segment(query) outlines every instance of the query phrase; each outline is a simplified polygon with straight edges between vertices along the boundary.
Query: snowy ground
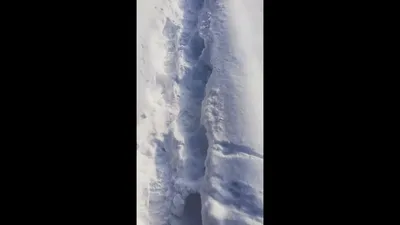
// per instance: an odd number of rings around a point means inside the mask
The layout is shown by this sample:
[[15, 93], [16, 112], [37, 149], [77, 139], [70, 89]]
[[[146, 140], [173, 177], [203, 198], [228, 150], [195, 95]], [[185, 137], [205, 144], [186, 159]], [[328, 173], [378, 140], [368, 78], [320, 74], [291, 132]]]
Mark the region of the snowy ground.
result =
[[139, 225], [256, 224], [263, 224], [263, 92], [262, 34], [263, 0], [137, 0], [137, 7], [137, 66], [137, 180], [137, 221]]

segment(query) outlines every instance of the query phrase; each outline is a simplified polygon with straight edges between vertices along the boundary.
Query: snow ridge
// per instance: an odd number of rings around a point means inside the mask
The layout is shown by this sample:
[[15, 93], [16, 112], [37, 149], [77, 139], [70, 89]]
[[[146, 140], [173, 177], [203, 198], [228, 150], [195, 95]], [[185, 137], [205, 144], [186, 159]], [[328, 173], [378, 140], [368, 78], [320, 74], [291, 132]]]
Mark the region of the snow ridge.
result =
[[[241, 30], [253, 26], [259, 30], [263, 28], [247, 22], [241, 26], [240, 22], [254, 15], [247, 15], [245, 8], [254, 3], [261, 3], [256, 0], [243, 1], [237, 0], [206, 0], [205, 7], [211, 12], [209, 40], [211, 48], [210, 61], [213, 66], [213, 70], [206, 88], [206, 95], [203, 101], [202, 114], [202, 123], [205, 127], [209, 146], [207, 157], [205, 162], [206, 170], [201, 189], [202, 209], [202, 221], [208, 225], [216, 225], [233, 224], [238, 225], [263, 224], [263, 183], [262, 179], [263, 163], [262, 115], [262, 107], [258, 101], [253, 103], [254, 96], [262, 96], [262, 86], [254, 82], [262, 82], [262, 63], [256, 64], [263, 57], [259, 49], [252, 49], [252, 33]], [[253, 61], [248, 61], [249, 56], [259, 56]]]

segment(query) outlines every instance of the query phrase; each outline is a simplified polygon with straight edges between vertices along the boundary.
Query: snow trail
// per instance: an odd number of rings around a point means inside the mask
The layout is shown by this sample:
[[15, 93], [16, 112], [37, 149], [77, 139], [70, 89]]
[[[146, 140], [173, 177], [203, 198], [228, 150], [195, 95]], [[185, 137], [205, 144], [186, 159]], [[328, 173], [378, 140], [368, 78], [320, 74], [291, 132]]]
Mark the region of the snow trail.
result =
[[[138, 170], [137, 195], [138, 225], [159, 225], [232, 224], [259, 224], [263, 223], [262, 180], [263, 145], [262, 134], [262, 44], [262, 28], [259, 21], [262, 20], [262, 0], [150, 0], [138, 2], [138, 87], [137, 162]], [[261, 98], [261, 103], [254, 98]], [[198, 218], [194, 222], [191, 218]]]
[[[142, 208], [148, 207], [148, 212], [142, 212], [148, 224], [160, 225], [169, 224], [185, 224], [182, 220], [185, 206], [185, 199], [191, 194], [198, 193], [205, 169], [204, 164], [207, 153], [208, 143], [204, 128], [200, 123], [202, 101], [204, 97], [205, 86], [212, 71], [209, 61], [209, 51], [202, 36], [204, 31], [207, 16], [200, 17], [203, 4], [203, 0], [183, 0], [179, 1], [168, 1], [167, 7], [159, 9], [166, 17], [160, 20], [163, 25], [160, 33], [154, 35], [163, 48], [163, 67], [154, 73], [154, 89], [159, 91], [151, 94], [151, 98], [158, 98], [157, 103], [150, 118], [158, 117], [159, 121], [153, 121], [153, 132], [145, 132], [141, 135], [148, 138], [138, 138], [139, 141], [144, 139], [143, 143], [149, 143], [150, 149], [147, 154], [150, 161], [154, 157], [154, 172], [144, 172], [144, 176], [148, 176], [148, 187], [143, 189], [142, 196], [146, 196], [147, 200], [141, 202], [146, 202]], [[138, 145], [139, 152], [144, 151], [144, 146]], [[161, 68], [160, 60], [154, 67]], [[144, 130], [137, 128], [139, 132]], [[142, 120], [148, 118], [144, 116]], [[198, 211], [198, 215], [202, 214]]]

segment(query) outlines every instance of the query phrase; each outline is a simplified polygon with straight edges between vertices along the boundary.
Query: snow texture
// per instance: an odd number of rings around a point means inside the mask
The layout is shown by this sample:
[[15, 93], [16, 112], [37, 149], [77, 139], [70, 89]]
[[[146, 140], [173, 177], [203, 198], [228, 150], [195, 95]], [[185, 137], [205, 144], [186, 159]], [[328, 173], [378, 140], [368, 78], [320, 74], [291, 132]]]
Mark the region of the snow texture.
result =
[[138, 0], [137, 5], [138, 14], [137, 23], [137, 110], [137, 224], [142, 225], [182, 225], [263, 224], [263, 59], [262, 25], [263, 9], [263, 0]]

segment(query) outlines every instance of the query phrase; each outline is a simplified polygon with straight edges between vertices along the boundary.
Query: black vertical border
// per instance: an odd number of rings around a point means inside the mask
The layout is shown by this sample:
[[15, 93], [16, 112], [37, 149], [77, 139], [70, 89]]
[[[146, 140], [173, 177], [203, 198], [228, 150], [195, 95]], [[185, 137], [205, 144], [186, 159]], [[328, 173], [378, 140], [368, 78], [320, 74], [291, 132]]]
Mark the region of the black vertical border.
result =
[[264, 120], [264, 159], [263, 164], [264, 162], [264, 223], [271, 224], [275, 224], [274, 218], [272, 215], [272, 206], [273, 204], [271, 196], [272, 196], [272, 184], [273, 186], [272, 177], [272, 158], [270, 153], [272, 149], [268, 147], [268, 131], [270, 123], [269, 118], [267, 115], [271, 104], [271, 92], [270, 77], [272, 76], [271, 69], [271, 38], [271, 22], [272, 14], [271, 2], [272, 1], [268, 0], [264, 2], [264, 9], [263, 7], [264, 15], [264, 29], [264, 48], [263, 52], [264, 62], [264, 66], [263, 70], [264, 74], [264, 88], [263, 92], [264, 96], [263, 110], [264, 114], [263, 122]]
[[131, 115], [128, 120], [129, 121], [128, 128], [130, 137], [128, 143], [129, 148], [128, 151], [132, 154], [129, 154], [132, 161], [130, 168], [130, 174], [129, 172], [131, 178], [130, 183], [131, 191], [132, 189], [131, 195], [132, 203], [131, 201], [132, 219], [132, 224], [136, 224], [136, 217], [137, 219], [136, 210], [136, 196], [137, 188], [136, 184], [137, 180], [136, 163], [136, 118], [137, 108], [136, 100], [137, 102], [136, 93], [136, 62], [137, 64], [136, 55], [136, 37], [137, 39], [136, 30], [136, 1], [134, 10], [133, 8], [134, 13], [129, 14], [128, 19], [128, 52], [128, 79], [129, 83], [133, 85], [131, 96], [135, 96], [135, 101], [132, 101], [129, 111]]

